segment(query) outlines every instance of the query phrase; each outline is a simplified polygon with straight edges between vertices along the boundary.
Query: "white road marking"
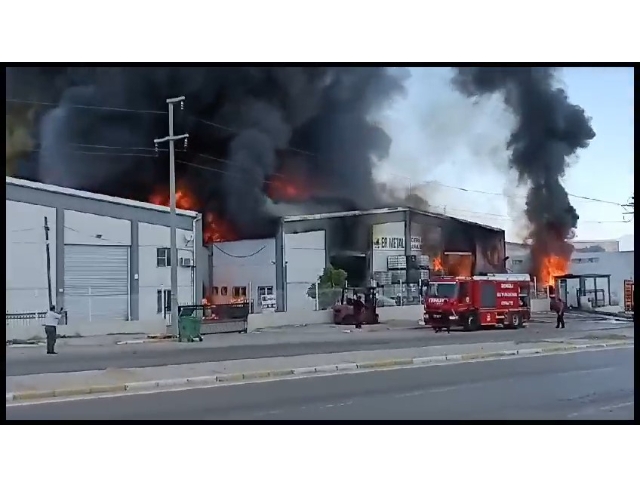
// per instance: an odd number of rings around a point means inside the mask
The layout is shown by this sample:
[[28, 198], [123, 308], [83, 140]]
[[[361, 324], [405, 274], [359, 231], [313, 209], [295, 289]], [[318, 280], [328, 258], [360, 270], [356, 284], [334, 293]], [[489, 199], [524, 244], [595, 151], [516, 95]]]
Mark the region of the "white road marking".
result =
[[634, 405], [634, 401], [630, 401], [630, 402], [613, 405], [611, 405], [600, 408], [600, 410], [611, 410], [620, 408], [625, 407], [632, 406]]
[[610, 411], [621, 408], [625, 407], [634, 406], [634, 401], [628, 402], [610, 405], [597, 408], [589, 408], [569, 414], [570, 415], [566, 416], [570, 418], [591, 413], [598, 411]]
[[[147, 394], [154, 394], [191, 391], [201, 389], [240, 386], [286, 380], [294, 380], [354, 374], [381, 372], [426, 367], [452, 366], [480, 362], [489, 362], [501, 360], [524, 359], [539, 359], [551, 355], [563, 355], [577, 353], [607, 351], [633, 348], [633, 345], [621, 345], [604, 348], [570, 350], [558, 352], [544, 353], [537, 355], [514, 355], [462, 361], [440, 362], [399, 366], [390, 368], [374, 369], [341, 370], [336, 372], [320, 373], [305, 375], [292, 375], [270, 378], [264, 378], [239, 382], [219, 383], [207, 385], [187, 385], [180, 387], [154, 389], [146, 391], [135, 391], [100, 394], [94, 394], [83, 396], [75, 396], [27, 401], [14, 401], [6, 403], [6, 407], [21, 407], [73, 401], [106, 399]], [[590, 370], [560, 373], [558, 374], [586, 373], [601, 369], [592, 369]]]
[[569, 371], [556, 373], [553, 375], [573, 375], [590, 374], [596, 372], [600, 372], [616, 370], [618, 368], [616, 367], [607, 367], [605, 368], [599, 368], [584, 370]]

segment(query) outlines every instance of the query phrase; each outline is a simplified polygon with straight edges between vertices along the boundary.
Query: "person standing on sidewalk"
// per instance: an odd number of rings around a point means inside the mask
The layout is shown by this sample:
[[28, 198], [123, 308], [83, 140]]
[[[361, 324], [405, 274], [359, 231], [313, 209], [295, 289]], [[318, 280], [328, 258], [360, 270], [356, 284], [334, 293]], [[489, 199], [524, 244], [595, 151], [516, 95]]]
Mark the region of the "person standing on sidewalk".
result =
[[55, 311], [55, 306], [51, 306], [49, 311], [46, 313], [44, 323], [43, 325], [45, 330], [46, 340], [46, 344], [47, 354], [56, 354], [55, 349], [55, 345], [57, 337], [57, 327], [61, 318], [62, 308], [61, 308], [59, 313]]
[[565, 324], [564, 317], [565, 307], [564, 303], [561, 298], [557, 298], [556, 303], [557, 322], [556, 329], [560, 328], [564, 329], [565, 328]]

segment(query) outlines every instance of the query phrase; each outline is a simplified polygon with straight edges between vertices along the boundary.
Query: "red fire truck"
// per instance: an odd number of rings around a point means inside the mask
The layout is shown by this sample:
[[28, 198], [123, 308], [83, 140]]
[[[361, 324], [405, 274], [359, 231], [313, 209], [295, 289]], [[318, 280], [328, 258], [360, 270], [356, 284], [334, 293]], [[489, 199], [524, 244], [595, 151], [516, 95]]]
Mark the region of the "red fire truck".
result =
[[424, 302], [424, 324], [431, 327], [436, 331], [461, 326], [466, 331], [474, 331], [486, 327], [502, 326], [506, 328], [521, 328], [530, 318], [530, 298], [531, 280], [529, 274], [489, 274], [469, 277], [453, 277], [445, 276], [435, 277], [429, 282]]

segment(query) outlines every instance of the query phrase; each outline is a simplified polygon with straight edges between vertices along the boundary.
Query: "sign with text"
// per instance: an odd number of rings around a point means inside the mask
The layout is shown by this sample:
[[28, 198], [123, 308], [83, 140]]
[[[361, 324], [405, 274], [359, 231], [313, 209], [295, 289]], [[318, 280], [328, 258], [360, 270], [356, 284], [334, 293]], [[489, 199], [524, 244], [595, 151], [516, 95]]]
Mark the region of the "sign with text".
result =
[[276, 296], [272, 294], [268, 294], [260, 297], [261, 308], [263, 312], [275, 312], [277, 304], [276, 303]]
[[403, 237], [381, 236], [377, 237], [374, 237], [373, 248], [375, 250], [404, 250], [405, 246], [405, 241]]

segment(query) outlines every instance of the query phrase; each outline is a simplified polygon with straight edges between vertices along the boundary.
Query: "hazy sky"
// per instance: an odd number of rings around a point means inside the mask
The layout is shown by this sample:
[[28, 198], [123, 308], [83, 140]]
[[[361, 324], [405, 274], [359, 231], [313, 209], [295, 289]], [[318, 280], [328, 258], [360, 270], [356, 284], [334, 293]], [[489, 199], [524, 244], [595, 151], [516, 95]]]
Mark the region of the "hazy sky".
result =
[[[517, 222], [521, 221], [525, 189], [518, 188], [507, 168], [507, 154], [504, 147], [514, 120], [497, 97], [474, 104], [452, 90], [449, 85], [450, 73], [447, 68], [414, 68], [408, 84], [408, 96], [393, 106], [383, 118], [382, 123], [393, 138], [391, 155], [381, 168], [382, 176], [401, 183], [414, 185], [422, 181], [436, 181], [425, 188], [425, 197], [448, 214], [505, 228], [508, 240], [521, 240], [522, 228]], [[581, 151], [568, 169], [564, 182], [569, 193], [604, 200], [625, 203], [633, 192], [633, 143], [634, 76], [632, 68], [564, 68], [559, 73], [559, 81], [573, 103], [582, 106], [591, 119], [596, 136], [587, 149]], [[633, 223], [623, 223], [623, 209], [615, 205], [594, 202], [570, 197], [580, 216], [577, 238], [581, 240], [618, 238], [633, 233]], [[473, 191], [460, 191], [443, 185], [462, 187]]]

